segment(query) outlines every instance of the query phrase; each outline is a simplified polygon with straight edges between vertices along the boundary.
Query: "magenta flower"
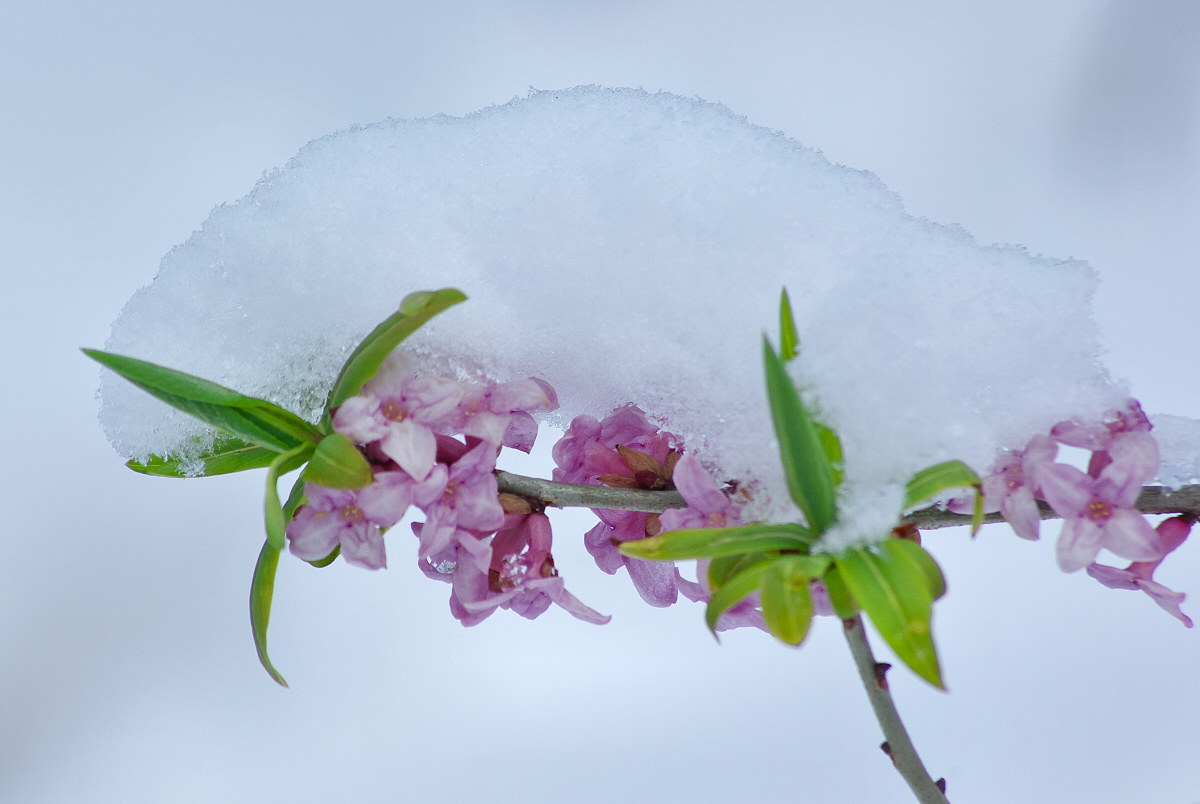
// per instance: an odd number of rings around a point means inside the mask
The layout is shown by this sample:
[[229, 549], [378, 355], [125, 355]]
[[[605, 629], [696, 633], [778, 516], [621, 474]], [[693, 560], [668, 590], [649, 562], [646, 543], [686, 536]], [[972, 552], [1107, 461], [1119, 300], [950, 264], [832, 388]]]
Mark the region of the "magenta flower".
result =
[[333, 419], [334, 429], [360, 444], [378, 442], [379, 450], [415, 479], [421, 481], [427, 478], [436, 461], [437, 443], [434, 430], [445, 429], [456, 420], [460, 401], [464, 393], [463, 387], [453, 380], [427, 375], [415, 375], [409, 371], [403, 358], [393, 353], [373, 379], [364, 385], [362, 393], [345, 401], [337, 410]]
[[1185, 541], [1195, 520], [1186, 516], [1178, 516], [1165, 520], [1158, 525], [1157, 532], [1163, 544], [1163, 555], [1154, 561], [1133, 562], [1124, 570], [1095, 563], [1088, 564], [1087, 573], [1110, 589], [1142, 590], [1163, 609], [1178, 619], [1187, 627], [1193, 627], [1193, 621], [1180, 611], [1180, 604], [1187, 598], [1184, 593], [1173, 591], [1153, 580], [1153, 574], [1166, 556]]
[[450, 543], [459, 528], [489, 533], [504, 525], [504, 513], [498, 499], [498, 488], [494, 472], [497, 447], [483, 440], [448, 467], [441, 463], [435, 465], [429, 476], [429, 481], [414, 490], [414, 503], [426, 513], [426, 519], [420, 530], [421, 545], [419, 555], [423, 559], [440, 552]]
[[[1036, 502], [1039, 492], [1036, 476], [1039, 468], [1052, 463], [1059, 447], [1051, 438], [1036, 434], [1022, 451], [1008, 451], [995, 462], [981, 484], [985, 500], [985, 512], [999, 511], [1019, 537], [1030, 540], [1038, 540], [1040, 533], [1040, 513]], [[948, 508], [956, 513], [971, 514], [974, 509], [974, 499], [952, 500]]]
[[551, 555], [552, 535], [550, 523], [544, 513], [531, 513], [506, 516], [505, 527], [497, 532], [486, 550], [481, 550], [482, 541], [476, 541], [467, 533], [460, 537], [459, 557], [469, 551], [469, 556], [457, 564], [454, 573], [451, 607], [456, 617], [466, 625], [475, 624], [488, 616], [497, 608], [511, 609], [523, 617], [533, 619], [546, 611], [553, 602], [579, 619], [596, 624], [606, 624], [612, 617], [602, 615], [583, 604], [566, 590]]
[[1096, 451], [1107, 450], [1114, 438], [1123, 434], [1140, 433], [1148, 433], [1152, 426], [1137, 400], [1129, 398], [1124, 410], [1110, 412], [1099, 422], [1083, 420], [1076, 418], [1056, 424], [1051, 431], [1051, 435], [1061, 443], [1071, 446]]
[[558, 408], [557, 394], [549, 384], [536, 377], [520, 381], [467, 388], [457, 406], [457, 420], [453, 429], [499, 446], [503, 445], [529, 452], [537, 433], [537, 425], [528, 411], [539, 409], [553, 410]]
[[1105, 548], [1118, 555], [1136, 561], [1152, 561], [1163, 555], [1163, 545], [1159, 536], [1142, 515], [1132, 507], [1141, 489], [1140, 477], [1146, 472], [1145, 467], [1117, 467], [1117, 471], [1110, 472], [1111, 466], [1102, 471], [1099, 477], [1092, 477], [1066, 464], [1052, 464], [1039, 467], [1037, 477], [1044, 497], [1064, 521], [1057, 547], [1058, 562], [1063, 572], [1073, 572], [1093, 562], [1100, 549]]
[[689, 454], [682, 457], [676, 462], [673, 473], [673, 483], [688, 504], [685, 509], [673, 509], [663, 513], [660, 517], [661, 528], [665, 531], [699, 528], [720, 528], [741, 525], [738, 509], [712, 479], [696, 457]]
[[340, 544], [340, 554], [348, 563], [369, 569], [386, 568], [385, 546], [380, 528], [390, 527], [398, 521], [411, 503], [415, 482], [404, 472], [380, 472], [369, 486], [358, 490], [333, 489], [307, 482], [304, 490], [308, 504], [300, 508], [286, 529], [290, 552], [304, 560], [315, 561], [326, 558]]

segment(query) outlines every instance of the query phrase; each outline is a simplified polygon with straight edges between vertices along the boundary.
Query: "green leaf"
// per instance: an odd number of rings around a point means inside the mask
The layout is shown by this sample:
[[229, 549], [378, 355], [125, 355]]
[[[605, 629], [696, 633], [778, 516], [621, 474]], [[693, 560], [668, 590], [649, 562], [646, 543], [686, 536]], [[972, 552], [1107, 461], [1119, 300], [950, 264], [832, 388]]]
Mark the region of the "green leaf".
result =
[[219, 435], [211, 447], [197, 457], [204, 469], [197, 475], [186, 475], [179, 459], [151, 456], [144, 464], [132, 459], [125, 464], [132, 470], [147, 475], [182, 478], [196, 476], [210, 476], [243, 471], [268, 466], [277, 455], [276, 451], [253, 445], [233, 436]]
[[867, 613], [880, 633], [896, 653], [912, 670], [935, 686], [943, 689], [937, 657], [930, 630], [932, 599], [924, 572], [903, 552], [888, 545], [901, 540], [888, 539], [879, 556], [864, 548], [851, 550], [835, 558], [836, 565], [850, 592]]
[[759, 552], [713, 558], [709, 565], [708, 574], [709, 587], [711, 591], [715, 592], [732, 578], [741, 572], [751, 567], [773, 560], [778, 555]]
[[724, 584], [713, 590], [713, 595], [706, 608], [706, 622], [711, 632], [716, 636], [716, 627], [721, 615], [738, 603], [758, 588], [763, 574], [771, 564], [767, 561], [750, 567], [729, 578]]
[[832, 429], [821, 423], [814, 420], [813, 424], [822, 448], [829, 461], [835, 487], [841, 485], [844, 475], [843, 455], [839, 437]]
[[796, 524], [753, 524], [734, 528], [690, 529], [670, 531], [655, 537], [621, 543], [617, 548], [622, 554], [635, 558], [653, 560], [671, 560], [723, 556], [768, 550], [792, 550], [807, 552], [815, 538], [808, 529]]
[[315, 443], [319, 437], [316, 428], [294, 414], [268, 401], [243, 395], [225, 387], [194, 376], [133, 358], [84, 348], [84, 353], [157, 398], [228, 434], [255, 445], [277, 452], [284, 452], [305, 443]]
[[886, 548], [894, 553], [904, 554], [905, 559], [915, 563], [922, 573], [926, 581], [926, 585], [932, 599], [936, 600], [941, 598], [946, 592], [947, 587], [944, 575], [934, 558], [917, 543], [903, 539], [889, 539], [886, 543]]
[[312, 566], [319, 568], [325, 567], [333, 563], [340, 554], [340, 542], [328, 556], [318, 560], [308, 561]]
[[771, 633], [784, 642], [793, 645], [798, 645], [805, 639], [813, 614], [813, 606], [809, 590], [810, 576], [801, 562], [791, 557], [783, 557], [769, 564], [760, 580], [760, 596], [764, 620]]
[[268, 544], [278, 551], [283, 549], [285, 542], [285, 530], [289, 517], [285, 514], [279, 498], [277, 484], [280, 476], [301, 466], [312, 453], [313, 448], [311, 444], [306, 444], [277, 456], [268, 469], [264, 499], [264, 515]]
[[826, 587], [830, 600], [831, 606], [838, 617], [844, 620], [856, 616], [861, 609], [852, 596], [835, 564], [829, 567], [823, 577], [823, 581]]
[[283, 511], [285, 519], [285, 525], [291, 521], [296, 511], [305, 501], [305, 482], [304, 473], [301, 473], [295, 481], [290, 492], [287, 500], [283, 506]]
[[422, 291], [408, 295], [401, 303], [399, 310], [381, 323], [360, 342], [343, 366], [331, 390], [326, 406], [326, 424], [329, 416], [329, 411], [339, 406], [348, 398], [355, 395], [367, 381], [373, 377], [386, 358], [401, 342], [434, 316], [454, 305], [464, 301], [467, 297], [460, 291], [451, 287], [436, 291]]
[[790, 495], [803, 512], [814, 535], [819, 535], [833, 523], [836, 514], [833, 470], [821, 444], [815, 427], [787, 373], [782, 362], [764, 336], [763, 347], [767, 388], [774, 424]]
[[268, 542], [261, 549], [254, 571], [250, 596], [250, 609], [252, 630], [258, 656], [263, 667], [274, 680], [283, 687], [288, 686], [284, 679], [273, 666], [269, 658], [267, 648], [267, 631], [273, 594], [274, 582], [280, 551]]
[[334, 433], [325, 437], [317, 446], [304, 473], [304, 479], [326, 487], [345, 489], [357, 489], [368, 485], [372, 479], [372, 471], [370, 465], [350, 439], [341, 433]]
[[783, 361], [790, 361], [797, 355], [798, 340], [789, 299], [786, 288], [783, 288], [780, 300], [780, 322], [781, 356]]
[[961, 461], [953, 460], [929, 467], [914, 474], [907, 484], [905, 504], [906, 509], [926, 500], [947, 489], [966, 487], [973, 487], [978, 491], [981, 481], [977, 474]]

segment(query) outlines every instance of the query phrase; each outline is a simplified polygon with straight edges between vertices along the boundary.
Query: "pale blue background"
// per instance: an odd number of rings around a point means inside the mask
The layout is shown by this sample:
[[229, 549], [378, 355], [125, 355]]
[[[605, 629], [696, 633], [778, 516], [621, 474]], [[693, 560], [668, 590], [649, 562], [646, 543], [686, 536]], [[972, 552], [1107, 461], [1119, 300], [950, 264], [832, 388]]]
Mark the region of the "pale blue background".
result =
[[[984, 242], [1020, 242], [1035, 252], [1088, 259], [1104, 279], [1096, 304], [1114, 374], [1128, 378], [1148, 410], [1200, 417], [1196, 309], [1200, 270], [1200, 2], [837, 3], [341, 3], [71, 3], [0, 1], [0, 272], [4, 288], [0, 478], [6, 516], [0, 540], [0, 802], [507, 802], [906, 801], [906, 790], [877, 747], [880, 738], [834, 621], [823, 621], [799, 653], [756, 634], [733, 634], [718, 648], [702, 628], [700, 607], [646, 608], [626, 581], [597, 573], [578, 542], [587, 517], [559, 517], [557, 560], [576, 595], [615, 619], [598, 629], [554, 611], [532, 624], [505, 612], [468, 631], [447, 614], [447, 587], [426, 581], [398, 549], [383, 574], [283, 562], [272, 629], [273, 654], [294, 688], [278, 690], [258, 667], [247, 628], [246, 591], [260, 536], [261, 473], [189, 482], [148, 479], [125, 470], [95, 425], [97, 370], [75, 349], [101, 345], [124, 300], [153, 277], [159, 258], [198, 227], [214, 205], [236, 199], [315, 136], [384, 118], [466, 113], [537, 89], [596, 83], [700, 95], [882, 178], [916, 214], [964, 226]], [[1200, 802], [1200, 634], [1186, 630], [1141, 595], [1106, 590], [1082, 574], [1064, 577], [1053, 565], [1052, 536], [1032, 545], [994, 527], [972, 542], [959, 530], [927, 536], [951, 583], [934, 622], [951, 694], [937, 692], [897, 669], [892, 686], [928, 764], [956, 802]], [[1200, 541], [1171, 556], [1159, 579], [1194, 596], [1184, 609], [1200, 616]]]

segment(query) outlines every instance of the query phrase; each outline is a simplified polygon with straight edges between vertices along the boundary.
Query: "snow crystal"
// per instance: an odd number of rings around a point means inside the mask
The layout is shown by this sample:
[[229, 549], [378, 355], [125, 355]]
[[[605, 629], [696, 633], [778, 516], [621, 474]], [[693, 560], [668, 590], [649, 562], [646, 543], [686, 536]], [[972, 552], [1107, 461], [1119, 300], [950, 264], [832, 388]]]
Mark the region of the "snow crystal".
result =
[[1200, 420], [1168, 414], [1157, 414], [1150, 417], [1153, 427], [1153, 434], [1159, 445], [1161, 462], [1156, 483], [1175, 489], [1185, 485], [1200, 482]]
[[[765, 330], [776, 343], [779, 289], [789, 288], [802, 343], [793, 376], [820, 419], [841, 433], [846, 467], [839, 526], [826, 537], [829, 548], [880, 539], [897, 517], [906, 478], [929, 464], [958, 457], [982, 471], [1000, 448], [1018, 447], [1059, 420], [1118, 407], [1128, 394], [1100, 365], [1097, 331], [1089, 312], [1097, 278], [1085, 263], [1036, 257], [1017, 247], [980, 246], [963, 230], [913, 218], [873, 174], [838, 166], [781, 134], [752, 125], [721, 106], [662, 93], [584, 87], [539, 93], [460, 118], [389, 120], [315, 140], [241, 199], [215, 209], [197, 233], [167, 254], [153, 283], [135, 294], [117, 320], [106, 348], [190, 372], [274, 401], [313, 420], [338, 368], [356, 342], [413, 290], [457, 286], [470, 297], [409, 340], [408, 347], [431, 370], [504, 381], [538, 375], [556, 387], [562, 404], [556, 423], [634, 402], [698, 453], [722, 480], [757, 481], [757, 517], [796, 518], [780, 470], [764, 394], [760, 338]], [[112, 376], [102, 378], [102, 424], [117, 449], [130, 458], [169, 453], [195, 457], [210, 437], [203, 428]]]

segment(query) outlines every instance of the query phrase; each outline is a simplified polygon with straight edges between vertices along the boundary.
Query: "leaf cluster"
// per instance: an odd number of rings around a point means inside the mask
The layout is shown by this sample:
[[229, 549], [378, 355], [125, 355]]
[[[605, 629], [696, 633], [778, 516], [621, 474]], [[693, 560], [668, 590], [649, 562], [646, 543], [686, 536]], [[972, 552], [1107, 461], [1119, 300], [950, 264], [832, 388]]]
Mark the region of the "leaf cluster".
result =
[[[219, 432], [211, 447], [199, 455], [200, 477], [268, 467], [264, 503], [266, 539], [256, 563], [251, 584], [250, 605], [252, 632], [261, 664], [278, 684], [288, 686], [268, 658], [266, 638], [278, 559], [284, 547], [286, 525], [304, 500], [304, 482], [309, 481], [328, 487], [351, 489], [363, 488], [372, 481], [372, 468], [356, 446], [346, 436], [332, 431], [332, 413], [339, 405], [359, 392], [397, 345], [437, 314], [467, 299], [462, 292], [452, 288], [409, 294], [396, 311], [363, 339], [342, 367], [328, 395], [320, 424], [315, 426], [272, 402], [248, 396], [192, 375], [127, 356], [83, 348], [85, 354], [157, 398], [215, 428]], [[144, 474], [168, 477], [186, 477], [188, 467], [174, 456], [152, 456], [144, 462], [129, 460], [127, 467]], [[278, 478], [303, 466], [304, 470], [296, 481], [285, 504], [279, 500]], [[329, 556], [311, 564], [325, 567], [337, 557], [338, 548]]]

